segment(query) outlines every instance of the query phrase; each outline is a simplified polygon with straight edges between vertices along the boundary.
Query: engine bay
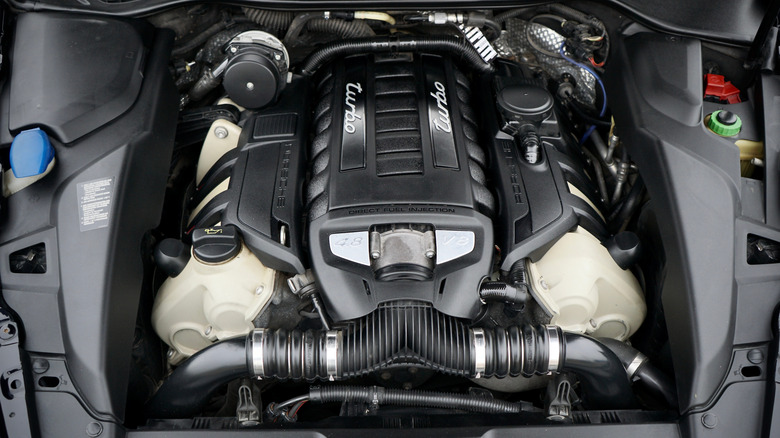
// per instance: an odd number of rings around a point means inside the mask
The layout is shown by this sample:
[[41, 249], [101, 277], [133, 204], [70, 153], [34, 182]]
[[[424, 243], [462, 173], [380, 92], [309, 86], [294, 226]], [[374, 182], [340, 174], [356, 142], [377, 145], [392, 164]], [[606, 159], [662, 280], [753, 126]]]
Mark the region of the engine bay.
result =
[[[277, 10], [203, 3], [166, 8], [132, 19], [50, 12], [13, 14], [10, 62], [5, 62], [0, 143], [5, 145], [1, 242], [3, 301], [0, 322], [25, 329], [20, 370], [39, 407], [83, 410], [87, 436], [197, 431], [348, 431], [477, 427], [569, 427], [586, 424], [655, 425], [651, 434], [679, 432], [677, 420], [711, 430], [701, 413], [718, 403], [730, 383], [757, 383], [767, 375], [769, 329], [706, 353], [703, 341], [748, 320], [728, 313], [744, 305], [715, 294], [726, 283], [773, 285], [778, 258], [777, 209], [766, 120], [775, 114], [760, 105], [774, 89], [767, 78], [760, 88], [741, 65], [742, 49], [655, 32], [605, 5], [578, 1], [576, 5], [550, 3], [510, 9]], [[42, 436], [57, 436], [54, 420], [41, 420]]]

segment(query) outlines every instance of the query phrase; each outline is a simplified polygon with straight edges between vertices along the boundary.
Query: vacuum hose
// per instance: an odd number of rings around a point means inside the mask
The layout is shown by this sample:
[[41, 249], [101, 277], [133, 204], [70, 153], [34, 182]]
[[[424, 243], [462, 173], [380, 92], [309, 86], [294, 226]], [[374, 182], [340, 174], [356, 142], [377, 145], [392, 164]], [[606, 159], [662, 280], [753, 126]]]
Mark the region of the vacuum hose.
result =
[[479, 73], [489, 73], [493, 71], [493, 65], [484, 62], [479, 53], [471, 44], [457, 37], [440, 36], [434, 37], [400, 36], [386, 36], [354, 39], [329, 43], [315, 50], [304, 60], [301, 73], [307, 76], [313, 75], [321, 66], [338, 57], [361, 53], [425, 52], [444, 53], [463, 60]]
[[160, 388], [148, 407], [149, 415], [154, 418], [183, 418], [198, 414], [207, 403], [211, 394], [230, 380], [249, 376], [313, 381], [319, 379], [335, 380], [363, 376], [393, 365], [417, 365], [446, 374], [473, 378], [541, 375], [550, 372], [570, 371], [578, 374], [587, 398], [583, 401], [592, 409], [611, 409], [633, 407], [634, 401], [630, 384], [620, 360], [604, 345], [587, 336], [565, 333], [553, 326], [494, 328], [471, 328], [458, 319], [444, 315], [425, 305], [399, 304], [386, 306], [340, 330], [312, 331], [255, 329], [247, 337], [227, 340], [206, 348], [190, 358], [175, 370]]

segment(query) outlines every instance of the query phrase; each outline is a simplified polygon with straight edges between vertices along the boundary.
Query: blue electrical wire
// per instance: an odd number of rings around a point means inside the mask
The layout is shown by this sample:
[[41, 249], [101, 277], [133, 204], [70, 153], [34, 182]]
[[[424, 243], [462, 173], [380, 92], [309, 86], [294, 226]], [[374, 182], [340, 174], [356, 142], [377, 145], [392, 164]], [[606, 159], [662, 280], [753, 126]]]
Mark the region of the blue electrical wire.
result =
[[[599, 117], [603, 117], [605, 115], [607, 107], [607, 97], [604, 85], [598, 74], [586, 65], [578, 62], [566, 55], [564, 51], [565, 42], [560, 45], [559, 53], [561, 57], [572, 64], [585, 70], [593, 76], [602, 92], [603, 102]], [[592, 124], [586, 131], [579, 144], [583, 144], [596, 128]]]

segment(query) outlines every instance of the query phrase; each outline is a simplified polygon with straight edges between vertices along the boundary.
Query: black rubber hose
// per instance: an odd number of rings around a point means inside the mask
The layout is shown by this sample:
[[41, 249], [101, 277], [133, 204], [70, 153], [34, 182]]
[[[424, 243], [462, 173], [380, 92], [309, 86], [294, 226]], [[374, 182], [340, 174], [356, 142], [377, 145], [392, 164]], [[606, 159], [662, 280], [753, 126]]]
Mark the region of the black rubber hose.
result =
[[364, 38], [346, 41], [339, 41], [327, 44], [311, 53], [303, 62], [301, 70], [302, 75], [311, 76], [322, 66], [335, 58], [352, 54], [365, 53], [421, 52], [446, 53], [467, 63], [479, 73], [489, 73], [493, 71], [493, 65], [484, 62], [474, 47], [458, 37], [426, 37], [404, 36], [391, 36], [385, 37]]
[[650, 391], [664, 400], [669, 407], [676, 408], [678, 404], [674, 385], [670, 379], [662, 372], [652, 365], [647, 357], [637, 350], [623, 342], [613, 339], [600, 339], [600, 341], [613, 351], [620, 360], [626, 370], [630, 369], [635, 361], [640, 362], [638, 366], [634, 365], [635, 369], [631, 378], [635, 378]]
[[347, 20], [335, 18], [323, 19], [325, 18], [315, 18], [308, 22], [307, 28], [310, 32], [334, 34], [343, 38], [374, 37], [375, 33], [365, 20]]
[[593, 338], [574, 334], [563, 334], [560, 328], [548, 327], [471, 328], [458, 319], [441, 314], [428, 306], [407, 303], [386, 306], [340, 330], [303, 332], [299, 331], [256, 329], [245, 338], [224, 341], [206, 348], [176, 369], [160, 388], [150, 404], [148, 412], [152, 418], [182, 418], [192, 416], [200, 411], [217, 388], [231, 380], [249, 375], [266, 378], [318, 380], [360, 377], [394, 365], [417, 365], [446, 374], [467, 377], [495, 377], [541, 375], [550, 372], [575, 372], [583, 384], [585, 406], [595, 409], [613, 409], [633, 407], [634, 399], [623, 365], [613, 352]]
[[347, 20], [330, 16], [326, 17], [323, 12], [304, 12], [296, 16], [289, 25], [283, 39], [283, 43], [288, 46], [292, 46], [296, 45], [302, 31], [305, 28], [313, 32], [333, 34], [340, 36], [342, 38], [352, 38], [372, 36], [375, 35], [371, 27], [363, 20]]
[[152, 418], [187, 418], [201, 412], [215, 391], [227, 382], [251, 375], [251, 368], [248, 364], [246, 342], [245, 336], [222, 341], [200, 351], [188, 359], [174, 370], [157, 392], [148, 405], [147, 411]]
[[596, 340], [587, 336], [573, 333], [564, 333], [564, 358], [561, 365], [561, 369], [575, 373], [578, 377], [582, 386], [583, 402], [587, 407], [597, 407], [601, 409], [632, 408], [636, 403], [625, 369], [619, 359], [608, 347]]
[[308, 23], [310, 21], [316, 18], [324, 18], [322, 12], [305, 12], [295, 16], [288, 28], [283, 39], [283, 43], [288, 46], [294, 44], [298, 39], [301, 33]]
[[580, 106], [577, 101], [572, 99], [569, 103], [569, 107], [572, 111], [589, 124], [601, 127], [607, 128], [611, 127], [611, 121], [599, 119], [595, 117], [590, 115], [582, 108]]
[[294, 17], [294, 13], [285, 11], [275, 11], [243, 7], [242, 9], [247, 18], [260, 25], [272, 31], [279, 31], [287, 29], [290, 25]]
[[623, 201], [619, 209], [618, 209], [609, 217], [611, 231], [619, 230], [625, 222], [629, 220], [633, 217], [640, 205], [644, 195], [645, 186], [642, 177], [638, 176], [628, 194]]
[[472, 412], [485, 413], [516, 413], [522, 410], [519, 404], [506, 401], [460, 394], [413, 390], [409, 391], [405, 390], [376, 387], [327, 386], [310, 388], [309, 401], [316, 403], [330, 403], [353, 402], [383, 405], [454, 409]]
[[521, 306], [526, 303], [527, 295], [526, 289], [518, 285], [512, 285], [502, 282], [497, 282], [491, 281], [489, 282], [484, 282], [480, 287], [479, 294], [481, 299], [486, 302], [498, 302], [509, 303], [516, 306]]

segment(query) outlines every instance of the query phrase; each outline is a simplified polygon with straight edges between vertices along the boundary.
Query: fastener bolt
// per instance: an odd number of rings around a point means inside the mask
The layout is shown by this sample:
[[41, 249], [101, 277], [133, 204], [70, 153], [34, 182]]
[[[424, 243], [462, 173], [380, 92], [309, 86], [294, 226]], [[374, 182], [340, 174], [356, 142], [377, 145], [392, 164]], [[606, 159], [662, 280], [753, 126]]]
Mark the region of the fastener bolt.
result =
[[222, 126], [217, 126], [214, 131], [214, 135], [219, 139], [224, 139], [228, 137], [229, 133], [229, 132], [226, 128]]

